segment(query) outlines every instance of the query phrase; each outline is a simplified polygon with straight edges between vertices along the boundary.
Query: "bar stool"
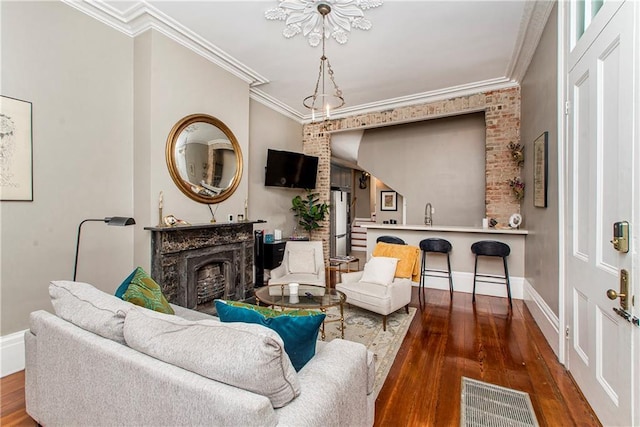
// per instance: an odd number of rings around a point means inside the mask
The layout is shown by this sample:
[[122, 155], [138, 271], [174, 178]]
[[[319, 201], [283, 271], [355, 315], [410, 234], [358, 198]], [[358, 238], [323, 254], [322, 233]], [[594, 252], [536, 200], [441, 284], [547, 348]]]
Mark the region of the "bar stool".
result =
[[[450, 253], [452, 249], [452, 246], [450, 242], [444, 239], [438, 238], [428, 238], [420, 241], [419, 246], [422, 252], [421, 270], [419, 300], [422, 307], [422, 299], [426, 300], [424, 293], [425, 284], [426, 280], [426, 276], [448, 278], [450, 291], [450, 299], [453, 295], [453, 284], [451, 267], [450, 262]], [[427, 253], [435, 253], [446, 254], [447, 264], [447, 270], [428, 268], [426, 263], [427, 259]]]
[[[473, 288], [473, 294], [472, 301], [475, 302], [476, 281], [481, 282], [499, 284], [504, 282], [506, 284], [509, 303], [509, 306], [512, 307], [512, 302], [509, 277], [507, 263], [507, 257], [510, 253], [510, 248], [506, 243], [495, 241], [486, 240], [472, 243], [471, 250], [475, 255], [474, 279]], [[504, 271], [504, 276], [493, 274], [477, 274], [478, 258], [480, 256], [501, 257], [503, 261]]]
[[381, 242], [392, 244], [406, 245], [405, 241], [397, 237], [393, 236], [389, 236], [385, 235], [386, 236], [379, 236], [376, 241], [376, 243]]

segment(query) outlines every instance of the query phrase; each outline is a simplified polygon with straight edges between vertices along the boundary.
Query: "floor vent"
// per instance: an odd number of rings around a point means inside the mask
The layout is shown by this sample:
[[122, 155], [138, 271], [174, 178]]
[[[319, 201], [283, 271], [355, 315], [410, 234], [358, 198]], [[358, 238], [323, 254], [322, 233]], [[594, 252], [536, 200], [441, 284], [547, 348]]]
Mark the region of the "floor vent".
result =
[[489, 427], [512, 427], [539, 426], [528, 394], [523, 392], [464, 377], [462, 378], [461, 413], [461, 426], [468, 427], [484, 426]]

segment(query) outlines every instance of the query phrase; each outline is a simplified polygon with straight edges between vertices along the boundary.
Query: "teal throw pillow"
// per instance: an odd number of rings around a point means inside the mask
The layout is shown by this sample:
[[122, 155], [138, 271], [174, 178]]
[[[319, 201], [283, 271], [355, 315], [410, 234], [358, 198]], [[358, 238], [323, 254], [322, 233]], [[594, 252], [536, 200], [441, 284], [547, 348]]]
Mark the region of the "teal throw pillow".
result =
[[124, 294], [127, 290], [136, 273], [140, 267], [137, 267], [122, 283], [118, 288], [115, 293], [115, 296], [121, 299], [124, 299]]
[[214, 300], [218, 316], [222, 322], [240, 322], [261, 324], [277, 332], [284, 342], [284, 348], [296, 371], [300, 370], [315, 354], [316, 343], [319, 329], [325, 318], [325, 314], [317, 311], [305, 310], [277, 311], [272, 309], [234, 301]]

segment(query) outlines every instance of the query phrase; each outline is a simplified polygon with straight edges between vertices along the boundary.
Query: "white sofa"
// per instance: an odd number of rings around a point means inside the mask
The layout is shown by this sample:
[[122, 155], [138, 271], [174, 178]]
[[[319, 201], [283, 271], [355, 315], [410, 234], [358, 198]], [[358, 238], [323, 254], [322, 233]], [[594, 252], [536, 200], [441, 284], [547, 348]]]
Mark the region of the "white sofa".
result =
[[61, 281], [51, 283], [50, 290], [56, 315], [43, 311], [33, 312], [30, 317], [30, 330], [25, 333], [26, 359], [25, 397], [27, 413], [41, 425], [51, 426], [88, 425], [111, 425], [160, 426], [164, 425], [251, 426], [296, 425], [321, 426], [372, 425], [375, 400], [372, 395], [374, 374], [373, 356], [362, 344], [336, 339], [327, 343], [318, 342], [315, 356], [298, 372], [294, 371], [276, 332], [261, 325], [219, 322], [211, 316], [173, 305], [176, 316], [162, 314], [132, 305], [87, 284]]

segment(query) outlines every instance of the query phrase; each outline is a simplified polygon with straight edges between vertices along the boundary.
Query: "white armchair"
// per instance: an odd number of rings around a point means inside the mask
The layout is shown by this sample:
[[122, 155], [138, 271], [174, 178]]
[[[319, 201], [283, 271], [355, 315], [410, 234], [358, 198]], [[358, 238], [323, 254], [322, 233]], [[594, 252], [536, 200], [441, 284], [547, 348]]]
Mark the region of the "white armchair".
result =
[[[344, 293], [347, 298], [345, 302], [379, 314], [383, 315], [383, 330], [386, 330], [386, 320], [388, 315], [403, 307], [408, 314], [408, 306], [411, 300], [412, 283], [409, 278], [393, 278], [396, 264], [392, 260], [398, 261], [393, 258], [373, 257], [365, 266], [364, 271], [349, 273], [344, 273], [340, 276], [342, 282], [336, 285], [336, 289]], [[374, 266], [373, 263], [386, 263], [386, 273], [383, 268]]]
[[[315, 295], [320, 295], [324, 294], [324, 289], [306, 287], [303, 285], [313, 285], [326, 287], [324, 256], [323, 245], [322, 241], [288, 241], [285, 246], [284, 254], [282, 263], [278, 268], [272, 269], [268, 285], [285, 285], [291, 283], [300, 283], [299, 293], [309, 292]], [[275, 287], [269, 289], [270, 295], [280, 295], [284, 290], [284, 295], [290, 294], [286, 285], [282, 290]]]

